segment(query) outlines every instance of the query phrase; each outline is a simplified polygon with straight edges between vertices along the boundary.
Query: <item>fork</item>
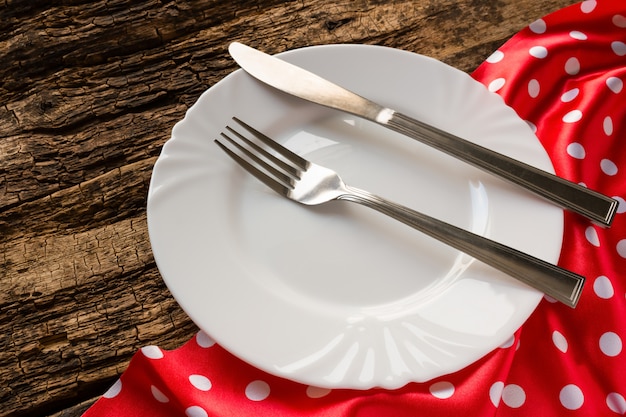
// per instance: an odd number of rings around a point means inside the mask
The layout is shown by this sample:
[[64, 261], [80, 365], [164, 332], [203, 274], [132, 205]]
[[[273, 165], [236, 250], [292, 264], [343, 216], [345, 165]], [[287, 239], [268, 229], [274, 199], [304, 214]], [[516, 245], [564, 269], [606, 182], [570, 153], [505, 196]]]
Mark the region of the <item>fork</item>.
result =
[[[333, 200], [348, 201], [363, 205], [385, 214], [482, 262], [501, 271], [561, 302], [573, 308], [578, 303], [585, 280], [582, 276], [505, 245], [465, 230], [360, 189], [346, 185], [335, 171], [311, 162], [294, 153], [267, 136], [237, 118], [232, 119], [254, 137], [256, 141], [249, 139], [233, 127], [227, 126], [221, 134], [223, 140], [215, 139], [216, 144], [243, 168], [279, 194], [287, 198], [306, 205], [317, 205]], [[272, 149], [274, 153], [269, 152], [266, 148]]]

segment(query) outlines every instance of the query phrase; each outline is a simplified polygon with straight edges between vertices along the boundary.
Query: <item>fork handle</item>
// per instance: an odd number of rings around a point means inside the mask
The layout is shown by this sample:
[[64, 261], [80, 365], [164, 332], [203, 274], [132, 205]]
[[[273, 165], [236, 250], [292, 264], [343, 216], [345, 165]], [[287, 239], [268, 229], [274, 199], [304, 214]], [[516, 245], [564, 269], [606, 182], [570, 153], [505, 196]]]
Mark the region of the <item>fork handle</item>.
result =
[[339, 200], [351, 201], [374, 209], [416, 229], [509, 275], [530, 286], [571, 307], [575, 307], [580, 297], [585, 280], [582, 276], [510, 247], [434, 218], [360, 189], [352, 187], [345, 187], [349, 192], [337, 198]]

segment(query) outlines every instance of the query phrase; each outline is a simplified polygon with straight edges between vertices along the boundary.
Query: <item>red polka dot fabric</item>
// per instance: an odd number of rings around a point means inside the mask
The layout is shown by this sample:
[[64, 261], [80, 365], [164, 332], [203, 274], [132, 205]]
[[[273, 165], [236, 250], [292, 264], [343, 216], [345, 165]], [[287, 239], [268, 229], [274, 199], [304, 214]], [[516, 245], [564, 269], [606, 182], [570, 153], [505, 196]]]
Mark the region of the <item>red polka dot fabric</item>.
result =
[[526, 416], [609, 416], [626, 414], [626, 213], [626, 28], [626, 0], [588, 0], [536, 20], [496, 51], [472, 75], [491, 91], [502, 96], [534, 130], [553, 161], [557, 174], [616, 198], [620, 203], [612, 228], [602, 228], [566, 212], [563, 249], [559, 265], [588, 277], [578, 308], [572, 309], [545, 297], [528, 321], [504, 344], [478, 362], [454, 374], [391, 391], [379, 389], [365, 391], [331, 390], [303, 385], [269, 375], [233, 357], [201, 331], [180, 349], [169, 351], [148, 345], [135, 355], [124, 375], [86, 412], [85, 417], [126, 416], [309, 416], [328, 417], [351, 416], [445, 416], [456, 415], [505, 417]]

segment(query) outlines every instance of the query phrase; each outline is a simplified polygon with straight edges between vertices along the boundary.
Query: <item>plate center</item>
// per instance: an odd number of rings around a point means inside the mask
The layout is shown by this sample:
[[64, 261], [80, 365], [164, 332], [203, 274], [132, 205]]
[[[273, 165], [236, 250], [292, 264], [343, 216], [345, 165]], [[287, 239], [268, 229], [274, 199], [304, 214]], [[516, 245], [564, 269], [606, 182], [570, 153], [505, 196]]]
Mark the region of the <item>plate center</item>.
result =
[[[242, 173], [239, 179], [242, 187], [236, 224], [243, 262], [249, 265], [250, 279], [286, 298], [328, 306], [333, 305], [344, 307], [373, 306], [392, 303], [409, 298], [422, 301], [432, 298], [457, 279], [467, 265], [465, 256], [416, 230], [372, 210], [352, 203], [335, 201], [318, 206], [304, 206], [278, 196], [258, 181]], [[295, 152], [314, 162], [336, 170], [347, 184], [357, 187], [483, 235], [488, 223], [487, 194], [481, 183], [471, 177], [474, 171], [450, 157], [367, 121], [345, 115], [330, 117], [278, 133], [266, 132]]]

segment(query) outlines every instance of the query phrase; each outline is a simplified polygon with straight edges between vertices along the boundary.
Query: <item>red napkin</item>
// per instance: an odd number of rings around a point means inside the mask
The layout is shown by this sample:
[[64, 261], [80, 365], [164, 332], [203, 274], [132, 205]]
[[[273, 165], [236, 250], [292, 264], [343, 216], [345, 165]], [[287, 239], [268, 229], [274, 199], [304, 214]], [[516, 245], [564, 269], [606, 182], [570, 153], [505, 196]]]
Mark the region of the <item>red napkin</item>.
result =
[[499, 94], [532, 126], [551, 158], [559, 175], [619, 199], [620, 206], [612, 228], [604, 229], [568, 213], [560, 265], [589, 277], [579, 304], [575, 310], [545, 298], [523, 327], [504, 345], [464, 370], [426, 383], [413, 383], [394, 391], [378, 389], [366, 391], [328, 390], [305, 386], [264, 373], [232, 356], [201, 331], [180, 349], [165, 351], [155, 346], [144, 347], [133, 358], [126, 372], [86, 413], [86, 417], [123, 416], [311, 416], [445, 416], [462, 414], [474, 416], [608, 416], [626, 414], [626, 237], [626, 87], [626, 2], [622, 0], [587, 0], [535, 21], [506, 43], [473, 73], [474, 77]]

